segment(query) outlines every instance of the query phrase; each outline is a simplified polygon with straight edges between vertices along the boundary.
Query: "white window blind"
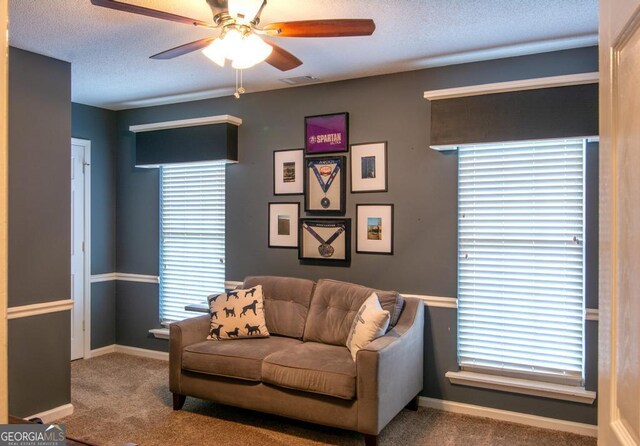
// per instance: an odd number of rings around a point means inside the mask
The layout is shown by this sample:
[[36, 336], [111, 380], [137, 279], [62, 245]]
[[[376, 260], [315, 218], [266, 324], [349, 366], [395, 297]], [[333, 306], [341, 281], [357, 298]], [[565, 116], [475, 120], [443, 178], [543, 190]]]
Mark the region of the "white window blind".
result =
[[586, 141], [579, 139], [505, 144], [489, 144], [459, 147], [459, 265], [458, 352], [460, 365], [464, 369], [580, 385], [583, 377], [584, 284], [584, 156]]
[[212, 164], [166, 166], [161, 168], [161, 241], [160, 264], [160, 318], [164, 323], [192, 317], [195, 313], [184, 311], [185, 305], [203, 302], [210, 293], [224, 292], [225, 268], [225, 163]]

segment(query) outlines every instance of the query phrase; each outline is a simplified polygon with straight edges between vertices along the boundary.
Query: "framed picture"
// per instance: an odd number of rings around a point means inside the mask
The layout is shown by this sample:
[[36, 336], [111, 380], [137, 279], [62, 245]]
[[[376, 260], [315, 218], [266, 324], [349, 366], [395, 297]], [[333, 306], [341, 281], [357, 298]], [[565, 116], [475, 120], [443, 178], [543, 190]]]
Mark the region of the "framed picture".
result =
[[284, 150], [274, 151], [273, 158], [273, 191], [274, 195], [301, 195], [304, 191], [304, 172], [303, 168], [304, 162], [304, 149], [290, 149]]
[[358, 204], [356, 207], [356, 253], [382, 254], [393, 254], [394, 242], [394, 204]]
[[346, 211], [346, 156], [332, 156], [328, 157], [305, 158], [305, 211], [312, 214], [339, 215], [344, 215]]
[[269, 233], [268, 244], [269, 248], [298, 248], [298, 222], [300, 210], [300, 203], [269, 203]]
[[388, 188], [387, 181], [388, 177], [387, 154], [387, 142], [382, 142], [359, 144], [355, 144], [351, 146], [351, 177], [351, 193], [374, 192], [387, 192]]
[[350, 232], [351, 226], [351, 219], [299, 219], [299, 259], [332, 262], [350, 262], [351, 240]]
[[345, 152], [349, 150], [348, 139], [348, 126], [349, 116], [347, 112], [342, 113], [311, 116], [305, 117], [305, 147], [307, 155], [341, 152]]

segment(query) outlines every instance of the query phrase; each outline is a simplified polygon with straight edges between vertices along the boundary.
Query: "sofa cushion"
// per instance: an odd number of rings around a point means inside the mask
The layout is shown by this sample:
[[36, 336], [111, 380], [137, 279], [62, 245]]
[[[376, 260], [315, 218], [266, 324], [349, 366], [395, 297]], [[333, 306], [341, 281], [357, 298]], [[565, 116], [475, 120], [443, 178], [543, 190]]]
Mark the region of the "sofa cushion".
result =
[[308, 315], [303, 340], [328, 344], [345, 346], [350, 329], [356, 314], [364, 302], [372, 293], [374, 289], [358, 285], [326, 279], [322, 279], [317, 282]]
[[302, 341], [284, 337], [272, 336], [268, 338], [254, 338], [234, 340], [233, 342], [217, 342], [205, 341], [190, 345], [184, 348], [182, 354], [182, 369], [213, 375], [242, 379], [252, 381], [261, 381], [261, 374], [262, 360], [267, 356], [277, 351], [300, 344]]
[[268, 337], [269, 333], [265, 323], [262, 287], [258, 285], [250, 288], [230, 291], [217, 295], [208, 296], [209, 309], [211, 318], [210, 332], [206, 339], [217, 341], [243, 338]]
[[297, 338], [302, 338], [310, 302], [315, 283], [311, 280], [295, 278], [271, 276], [248, 276], [244, 282], [244, 288], [250, 288], [261, 284], [263, 289], [266, 325], [270, 333]]
[[346, 345], [349, 350], [354, 361], [356, 361], [357, 352], [375, 339], [385, 334], [389, 323], [390, 315], [388, 311], [382, 309], [378, 297], [376, 293], [372, 293], [370, 297], [364, 302], [353, 321]]
[[395, 291], [389, 291], [375, 290], [382, 308], [390, 313], [390, 319], [387, 331], [393, 328], [397, 324], [404, 306], [404, 297]]
[[326, 395], [349, 400], [354, 399], [356, 394], [356, 367], [348, 349], [343, 346], [336, 346], [311, 342], [306, 342], [271, 354], [264, 359], [262, 366], [262, 376], [263, 382], [292, 389]]

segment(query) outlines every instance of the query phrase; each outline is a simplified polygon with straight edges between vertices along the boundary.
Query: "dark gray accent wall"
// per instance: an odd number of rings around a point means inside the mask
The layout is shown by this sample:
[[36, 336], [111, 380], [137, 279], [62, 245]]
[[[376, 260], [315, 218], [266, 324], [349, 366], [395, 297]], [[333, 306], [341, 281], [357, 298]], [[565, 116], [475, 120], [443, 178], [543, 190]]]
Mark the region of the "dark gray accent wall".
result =
[[[8, 301], [9, 307], [66, 299], [70, 298], [70, 194], [71, 84], [71, 67], [68, 63], [10, 47], [9, 58], [9, 276]], [[12, 415], [23, 416], [50, 409], [70, 402], [70, 312], [56, 313], [11, 320], [8, 327], [9, 410]]]
[[91, 283], [91, 322], [90, 326], [91, 332], [91, 349], [95, 349], [115, 344], [116, 340], [116, 282], [113, 281]]
[[[441, 308], [427, 308], [425, 324], [425, 370], [423, 395], [432, 398], [454, 401], [535, 415], [597, 425], [597, 411], [596, 406], [544, 398], [450, 384], [449, 380], [445, 377], [445, 372], [458, 370], [457, 359], [457, 317], [455, 309]], [[587, 390], [596, 390], [597, 382], [597, 323], [588, 321], [586, 337], [587, 353], [586, 358]]]
[[[117, 112], [76, 103], [72, 103], [72, 137], [91, 141], [91, 274], [112, 273], [116, 271], [116, 178], [115, 174], [117, 147]], [[112, 281], [91, 283], [91, 348], [94, 349], [114, 344], [116, 337], [116, 284]]]
[[9, 256], [8, 306], [15, 306], [70, 298], [70, 165], [71, 103], [70, 64], [43, 56], [11, 47], [9, 57]]
[[116, 262], [115, 248], [116, 232], [116, 186], [115, 175], [117, 144], [116, 112], [86, 105], [72, 103], [72, 136], [76, 138], [90, 140], [91, 144], [91, 268], [91, 274], [111, 273], [115, 272]]
[[[127, 128], [132, 125], [223, 114], [234, 115], [245, 120], [239, 130], [239, 164], [227, 166], [226, 278], [240, 281], [245, 275], [270, 274], [314, 278], [325, 277], [359, 283], [382, 289], [395, 289], [401, 292], [456, 297], [457, 207], [457, 156], [428, 150], [430, 142], [430, 103], [422, 97], [425, 90], [575, 73], [598, 71], [596, 47], [453, 66], [245, 95], [239, 101], [231, 97], [118, 112], [117, 217], [117, 267], [120, 272], [158, 275], [158, 171], [134, 168], [135, 153], [134, 138]], [[345, 111], [350, 113], [350, 143], [388, 141], [389, 193], [347, 195], [347, 217], [355, 218], [355, 203], [395, 203], [395, 252], [393, 256], [353, 254], [350, 268], [301, 265], [294, 250], [267, 248], [267, 202], [272, 201], [302, 201], [302, 196], [272, 196], [272, 158], [274, 150], [303, 147], [304, 142], [304, 116]], [[558, 401], [450, 385], [443, 375], [447, 370], [457, 370], [455, 310], [431, 309], [439, 314], [428, 325], [426, 343], [428, 351], [423, 395], [590, 423], [595, 421], [596, 407]], [[139, 347], [166, 350], [166, 343], [150, 342], [149, 327], [139, 325], [158, 321], [157, 291], [117, 284], [117, 342]], [[593, 364], [597, 345], [592, 328], [587, 337], [587, 361]], [[593, 366], [589, 366], [587, 382], [595, 383]]]
[[9, 358], [8, 368], [9, 388], [9, 412], [13, 415], [21, 417], [30, 416], [71, 402], [70, 349], [70, 311], [59, 312], [10, 320], [9, 325], [8, 350]]

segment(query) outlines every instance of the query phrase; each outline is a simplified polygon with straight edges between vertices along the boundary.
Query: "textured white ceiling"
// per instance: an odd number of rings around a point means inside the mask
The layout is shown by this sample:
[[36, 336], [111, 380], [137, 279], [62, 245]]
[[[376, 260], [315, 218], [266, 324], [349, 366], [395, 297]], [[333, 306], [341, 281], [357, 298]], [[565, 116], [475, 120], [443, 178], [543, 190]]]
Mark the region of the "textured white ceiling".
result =
[[[270, 0], [262, 16], [262, 24], [278, 21], [339, 18], [373, 18], [378, 26], [373, 36], [323, 39], [279, 38], [273, 40], [300, 58], [305, 64], [284, 74], [265, 63], [244, 72], [245, 86], [248, 92], [288, 87], [279, 78], [310, 75], [329, 81], [411, 70], [432, 66], [593, 45], [597, 43], [597, 0]], [[72, 62], [72, 95], [75, 102], [113, 109], [120, 109], [233, 94], [235, 78], [234, 69], [215, 66], [198, 51], [169, 61], [148, 59], [152, 54], [211, 35], [212, 31], [93, 6], [89, 0], [10, 0], [9, 40], [12, 46]], [[204, 0], [127, 0], [132, 3], [207, 21], [211, 21], [211, 12]]]

